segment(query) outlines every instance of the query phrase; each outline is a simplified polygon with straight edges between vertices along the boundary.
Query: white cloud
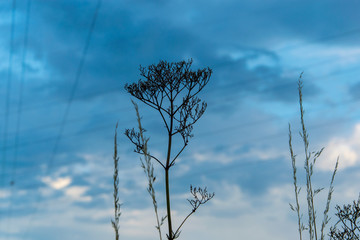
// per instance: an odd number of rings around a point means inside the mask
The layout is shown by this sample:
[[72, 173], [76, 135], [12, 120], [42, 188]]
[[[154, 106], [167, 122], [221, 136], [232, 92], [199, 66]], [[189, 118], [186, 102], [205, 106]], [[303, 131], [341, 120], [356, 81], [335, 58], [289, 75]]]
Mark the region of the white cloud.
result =
[[[211, 201], [203, 206], [184, 224], [180, 238], [187, 239], [229, 239], [233, 238], [258, 240], [263, 239], [271, 239], [284, 240], [297, 238], [296, 214], [290, 210], [288, 203], [294, 201], [292, 184], [283, 184], [271, 187], [262, 194], [255, 196], [243, 190], [239, 185], [225, 181], [219, 182], [213, 181], [212, 185], [216, 194]], [[66, 189], [69, 197], [65, 201], [63, 198], [54, 200], [51, 206], [58, 206], [49, 212], [42, 212], [32, 221], [31, 230], [37, 231], [46, 227], [54, 227], [54, 223], [48, 219], [56, 219], [58, 231], [63, 230], [65, 239], [80, 239], [81, 233], [88, 239], [111, 238], [113, 234], [110, 223], [110, 219], [113, 215], [112, 203], [110, 200], [105, 204], [103, 209], [95, 208], [84, 209], [73, 205], [71, 198], [83, 198], [88, 188], [78, 186]], [[129, 208], [125, 203], [122, 208], [122, 214], [120, 218], [120, 238], [134, 240], [158, 238], [155, 226], [156, 222], [152, 206], [139, 209]], [[189, 204], [184, 200], [182, 205], [174, 204], [173, 218], [174, 226], [178, 226], [189, 210]], [[343, 198], [342, 192], [347, 191], [348, 184], [335, 188], [335, 197]], [[13, 220], [22, 224], [15, 227], [17, 232], [22, 232], [21, 226], [27, 224], [23, 216]], [[306, 198], [302, 195], [301, 207], [304, 214], [304, 221], [306, 221]], [[320, 201], [321, 205], [317, 204], [319, 213], [325, 201]], [[163, 206], [159, 206], [160, 216], [164, 215]], [[167, 228], [166, 221], [162, 229], [164, 235]], [[109, 218], [109, 223], [96, 221]], [[56, 236], [55, 240], [61, 239]]]
[[7, 190], [0, 190], [0, 198], [8, 198], [10, 196], [11, 192]]
[[46, 183], [49, 186], [54, 189], [58, 190], [62, 189], [66, 187], [70, 184], [71, 184], [72, 180], [70, 177], [67, 177], [52, 179], [49, 177], [44, 177], [43, 179], [42, 177], [42, 182]]
[[329, 170], [333, 171], [338, 155], [339, 157], [339, 164], [338, 168], [343, 169], [354, 166], [359, 163], [360, 157], [360, 122], [354, 128], [353, 134], [348, 138], [334, 138], [330, 140], [325, 149], [321, 158], [318, 163], [318, 167], [322, 170]]
[[236, 160], [237, 158], [236, 156], [222, 152], [207, 152], [205, 153], [194, 153], [193, 155], [193, 159], [198, 162], [216, 162], [224, 164], [227, 164], [232, 162]]
[[188, 164], [183, 164], [181, 163], [181, 159], [177, 159], [180, 161], [178, 162], [176, 162], [176, 171], [174, 171], [173, 177], [180, 177], [184, 175], [189, 172], [191, 168], [190, 167]]
[[[325, 60], [327, 60], [326, 64], [320, 65], [316, 67], [316, 73], [327, 74], [332, 71], [346, 67], [346, 68], [357, 65], [360, 59], [360, 47], [342, 47], [325, 45], [311, 44], [309, 45], [305, 45], [302, 47], [290, 49], [292, 50], [281, 53], [281, 57], [283, 65], [289, 65], [296, 69], [300, 67], [307, 66], [312, 63], [316, 64]], [[292, 60], [296, 59], [296, 61]]]
[[269, 160], [279, 158], [288, 158], [288, 152], [282, 151], [278, 150], [280, 149], [270, 148], [251, 148], [249, 151], [241, 155], [241, 158], [251, 158], [259, 160]]
[[89, 202], [93, 199], [92, 198], [91, 196], [84, 196], [84, 195], [88, 189], [88, 187], [78, 186], [72, 186], [74, 187], [70, 187], [66, 189], [65, 190], [65, 195], [68, 197], [70, 197], [70, 199], [81, 202]]
[[267, 160], [283, 158], [288, 158], [288, 152], [282, 151], [275, 148], [259, 146], [260, 147], [253, 147], [249, 149], [240, 151], [239, 149], [235, 148], [229, 149], [229, 151], [215, 152], [210, 152], [200, 153], [198, 152], [193, 154], [193, 159], [198, 162], [202, 163], [203, 162], [215, 162], [224, 164], [228, 164], [234, 162], [239, 159]]
[[[243, 190], [239, 185], [223, 181], [214, 184], [213, 186], [216, 193], [215, 197], [197, 211], [185, 224], [183, 228], [182, 238], [187, 239], [230, 239], [235, 237], [237, 239], [251, 239], [255, 240], [266, 239], [279, 239], [283, 240], [288, 239], [292, 239], [296, 233], [296, 216], [289, 216], [290, 211], [288, 203], [291, 198], [291, 184], [277, 186], [269, 189], [259, 196], [255, 196]], [[190, 207], [186, 205], [183, 210], [174, 213], [174, 223], [178, 222], [185, 217]]]

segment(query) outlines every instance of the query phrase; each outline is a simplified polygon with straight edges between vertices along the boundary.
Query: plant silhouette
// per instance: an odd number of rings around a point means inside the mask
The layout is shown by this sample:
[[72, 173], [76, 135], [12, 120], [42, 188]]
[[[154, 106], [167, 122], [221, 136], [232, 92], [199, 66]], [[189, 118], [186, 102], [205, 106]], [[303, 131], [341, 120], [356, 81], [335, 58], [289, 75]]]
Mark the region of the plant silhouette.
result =
[[[360, 239], [360, 194], [357, 201], [353, 201], [352, 205], [348, 204], [343, 206], [342, 209], [338, 204], [336, 207], [337, 213], [335, 214], [339, 219], [337, 223], [332, 227], [331, 227], [329, 236], [331, 240], [351, 240]], [[342, 226], [341, 230], [337, 229], [337, 224], [339, 224], [340, 222]]]
[[320, 156], [324, 148], [312, 153], [309, 149], [309, 136], [305, 125], [304, 116], [304, 112], [302, 96], [302, 91], [303, 85], [302, 78], [302, 74], [301, 74], [298, 81], [298, 87], [300, 110], [301, 130], [300, 135], [303, 141], [304, 145], [305, 157], [304, 166], [306, 178], [306, 188], [307, 192], [306, 196], [307, 204], [308, 224], [305, 226], [302, 221], [302, 214], [300, 213], [300, 209], [299, 198], [301, 187], [299, 187], [297, 181], [297, 177], [296, 156], [293, 152], [292, 139], [291, 127], [289, 123], [289, 145], [290, 153], [292, 161], [294, 189], [296, 202], [295, 207], [291, 204], [290, 205], [291, 210], [295, 211], [297, 214], [299, 237], [300, 240], [302, 240], [303, 236], [302, 233], [304, 230], [308, 230], [310, 240], [324, 239], [324, 232], [325, 228], [329, 221], [328, 213], [330, 205], [332, 195], [333, 191], [333, 184], [338, 165], [338, 158], [332, 175], [332, 176], [328, 193], [327, 200], [325, 207], [322, 224], [321, 223], [320, 237], [318, 237], [318, 232], [316, 214], [316, 210], [315, 206], [314, 201], [315, 196], [325, 188], [314, 189], [312, 181], [313, 171], [315, 164], [317, 160]]
[[[209, 67], [195, 71], [191, 71], [192, 60], [187, 61], [173, 62], [160, 61], [157, 65], [153, 64], [147, 67], [140, 67], [140, 75], [143, 77], [136, 83], [126, 84], [124, 89], [134, 97], [155, 110], [159, 113], [166, 129], [167, 135], [167, 144], [166, 159], [163, 161], [149, 152], [147, 145], [149, 139], [144, 136], [145, 129], [141, 126], [141, 119], [137, 104], [133, 102], [137, 114], [138, 126], [138, 131], [131, 129], [126, 129], [125, 134], [135, 146], [134, 151], [144, 156], [145, 160], [141, 160], [143, 169], [147, 176], [149, 185], [147, 189], [152, 198], [157, 220], [157, 229], [161, 240], [161, 226], [165, 220], [167, 220], [168, 230], [167, 239], [172, 240], [179, 237], [181, 228], [187, 219], [203, 204], [212, 199], [215, 193], [208, 193], [206, 188], [194, 188], [190, 185], [190, 191], [194, 199], [188, 200], [192, 207], [190, 212], [181, 223], [178, 228], [174, 231], [172, 220], [171, 209], [170, 178], [170, 169], [174, 166], [177, 159], [187, 146], [191, 137], [194, 124], [199, 120], [206, 110], [207, 104], [199, 98], [197, 96], [203, 89], [209, 81], [212, 71]], [[167, 215], [160, 220], [157, 211], [157, 203], [155, 195], [154, 185], [155, 179], [152, 159], [161, 166], [165, 173], [165, 189], [166, 211]], [[182, 139], [182, 144], [179, 151], [175, 152], [173, 150], [174, 137], [177, 135]]]

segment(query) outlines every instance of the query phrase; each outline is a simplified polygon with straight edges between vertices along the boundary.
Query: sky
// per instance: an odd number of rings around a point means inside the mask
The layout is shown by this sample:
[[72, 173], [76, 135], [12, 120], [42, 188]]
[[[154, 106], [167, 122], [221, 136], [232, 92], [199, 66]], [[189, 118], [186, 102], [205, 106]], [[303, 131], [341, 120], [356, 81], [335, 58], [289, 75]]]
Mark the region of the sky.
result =
[[[297, 82], [301, 72], [303, 83], [303, 102], [311, 152], [326, 147], [315, 165], [313, 183], [315, 188], [326, 187], [315, 199], [319, 223], [325, 206], [328, 188], [336, 160], [339, 155], [339, 167], [335, 178], [329, 227], [336, 222], [335, 205], [351, 204], [358, 197], [360, 190], [360, 81], [359, 73], [360, 53], [359, 1], [310, 0], [279, 0], [275, 1], [245, 0], [168, 0], [101, 0], [28, 0], [0, 2], [0, 139], [1, 151], [0, 180], [0, 240], [115, 239], [110, 221], [113, 217], [113, 160], [115, 127], [118, 122], [119, 192], [122, 214], [120, 218], [120, 239], [136, 240], [158, 239], [152, 201], [146, 190], [147, 182], [134, 147], [124, 134], [125, 129], [137, 126], [135, 110], [130, 100], [137, 102], [149, 142], [149, 151], [164, 160], [166, 152], [166, 132], [159, 114], [132, 97], [124, 89], [124, 84], [136, 82], [140, 79], [139, 65], [145, 67], [163, 60], [171, 62], [193, 59], [192, 70], [210, 67], [213, 72], [209, 82], [198, 96], [209, 104], [204, 114], [194, 127], [194, 136], [172, 169], [170, 179], [173, 226], [178, 226], [191, 209], [188, 202], [190, 185], [204, 187], [215, 194], [214, 198], [200, 208], [182, 227], [181, 239], [253, 239], [285, 240], [298, 238], [296, 213], [291, 211], [289, 204], [295, 202], [291, 161], [288, 144], [288, 124], [291, 124], [294, 149], [297, 159], [299, 185], [303, 186], [300, 197], [301, 209], [306, 223], [306, 205], [304, 179], [304, 149], [299, 135], [300, 127], [299, 100]], [[156, 188], [160, 217], [165, 215], [164, 172], [155, 164]], [[166, 223], [163, 228], [163, 238], [166, 232]]]

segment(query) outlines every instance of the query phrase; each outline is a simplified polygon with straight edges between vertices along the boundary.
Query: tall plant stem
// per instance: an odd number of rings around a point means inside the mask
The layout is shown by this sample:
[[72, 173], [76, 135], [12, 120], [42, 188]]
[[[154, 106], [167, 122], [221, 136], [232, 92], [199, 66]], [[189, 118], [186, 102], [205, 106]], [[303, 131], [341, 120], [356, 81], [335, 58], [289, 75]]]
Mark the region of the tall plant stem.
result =
[[[314, 202], [314, 192], [312, 186], [311, 178], [313, 171], [313, 167], [314, 163], [310, 163], [310, 158], [311, 156], [308, 149], [309, 145], [308, 135], [306, 130], [304, 118], [304, 113], [302, 97], [302, 83], [300, 80], [298, 84], [299, 93], [300, 113], [301, 117], [302, 135], [304, 145], [306, 162], [305, 160], [305, 166], [307, 178], [307, 192], [308, 196], [307, 198], [308, 202], [309, 220], [309, 231], [310, 239], [312, 240], [315, 235], [315, 240], [317, 240], [316, 218]], [[300, 78], [301, 79], [302, 78], [302, 74], [301, 73]]]
[[[165, 176], [166, 194], [167, 214], [168, 224], [168, 228], [169, 234], [168, 232], [169, 240], [173, 240], [174, 238], [172, 228], [171, 214], [170, 197], [169, 177], [169, 171], [171, 166], [170, 163], [171, 152], [172, 142], [172, 137], [173, 119], [173, 115], [171, 115], [170, 118], [169, 134], [168, 143], [167, 157], [165, 171]], [[173, 102], [171, 102], [171, 114], [173, 111]]]
[[171, 213], [170, 201], [169, 184], [169, 171], [168, 167], [165, 171], [166, 190], [166, 198], [167, 210], [168, 228], [169, 234], [169, 239], [171, 240], [173, 239], [172, 234], [172, 230]]
[[[142, 131], [139, 133], [133, 129], [126, 129], [125, 134], [136, 147], [135, 152], [139, 153], [151, 158], [160, 164], [163, 168], [165, 172], [165, 189], [166, 211], [167, 215], [161, 219], [156, 228], [160, 228], [167, 217], [168, 229], [167, 240], [173, 240], [178, 238], [180, 234], [179, 227], [174, 233], [172, 223], [171, 208], [170, 185], [170, 169], [175, 165], [175, 161], [183, 151], [187, 145], [189, 140], [193, 136], [192, 132], [193, 126], [205, 112], [207, 106], [206, 102], [202, 101], [197, 95], [205, 86], [209, 81], [212, 71], [210, 68], [206, 68], [193, 71], [191, 69], [192, 59], [187, 62], [185, 61], [170, 63], [161, 60], [158, 65], [153, 64], [147, 67], [140, 66], [140, 75], [143, 77], [137, 83], [127, 84], [125, 86], [126, 91], [145, 104], [159, 112], [164, 123], [168, 134], [168, 139], [167, 152], [164, 161], [161, 161], [153, 155], [146, 154], [142, 151], [144, 144], [140, 136]], [[214, 194], [208, 193], [206, 189], [196, 188], [191, 187], [190, 191], [194, 199], [188, 200], [193, 208], [194, 213], [198, 207], [212, 198]], [[176, 134], [184, 141], [184, 146], [179, 150], [175, 147], [172, 154], [172, 144], [176, 142], [171, 141]], [[149, 185], [156, 180], [150, 176]], [[157, 205], [153, 197], [155, 212], [157, 211]], [[152, 189], [149, 194], [153, 194]], [[180, 227], [184, 224], [182, 222]]]

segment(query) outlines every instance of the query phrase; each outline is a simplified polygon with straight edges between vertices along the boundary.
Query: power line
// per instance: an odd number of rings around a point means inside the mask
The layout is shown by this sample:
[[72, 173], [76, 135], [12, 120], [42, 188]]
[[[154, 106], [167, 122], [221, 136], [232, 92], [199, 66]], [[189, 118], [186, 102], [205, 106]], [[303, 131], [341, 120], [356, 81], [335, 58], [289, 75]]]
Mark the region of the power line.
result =
[[[12, 9], [11, 17], [10, 38], [9, 56], [8, 63], [7, 84], [6, 89], [5, 110], [5, 114], [4, 127], [3, 138], [2, 159], [2, 168], [1, 172], [4, 173], [4, 170], [6, 166], [7, 158], [7, 152], [5, 148], [7, 144], [8, 136], [8, 131], [9, 115], [11, 92], [12, 70], [12, 62], [14, 50], [14, 41], [15, 23], [16, 1], [17, 0], [13, 0], [11, 9]], [[5, 186], [5, 180], [4, 176], [1, 176], [0, 187]]]
[[20, 135], [20, 131], [21, 121], [23, 106], [23, 94], [24, 82], [26, 71], [26, 57], [27, 51], [28, 37], [28, 33], [30, 14], [31, 4], [31, 0], [27, 1], [26, 19], [24, 37], [22, 60], [21, 74], [20, 81], [19, 97], [17, 113], [17, 120], [15, 138], [15, 151], [14, 155], [13, 172], [13, 176], [11, 180], [14, 181], [14, 179], [16, 175], [16, 167], [18, 155], [18, 151]]
[[59, 143], [62, 137], [63, 131], [69, 114], [70, 108], [74, 98], [78, 85], [83, 68], [85, 60], [89, 46], [93, 30], [94, 30], [95, 25], [98, 14], [99, 9], [101, 4], [101, 0], [98, 0], [98, 2], [95, 11], [86, 40], [85, 44], [80, 61], [79, 65], [76, 72], [75, 80], [72, 87], [71, 91], [62, 121], [60, 125], [60, 129], [58, 134], [56, 140], [53, 150], [53, 151], [49, 160], [49, 170], [50, 170], [54, 160], [55, 156], [56, 155]]
[[[90, 42], [95, 25], [102, 0], [98, 0], [96, 7], [95, 12], [93, 16], [89, 31], [87, 36], [85, 44], [80, 61], [79, 65], [76, 72], [75, 80], [72, 87], [70, 95], [64, 115], [61, 123], [59, 132], [56, 138], [56, 141], [50, 158], [47, 165], [47, 170], [46, 168], [47, 173], [51, 170], [55, 156], [56, 155], [59, 143], [62, 137], [63, 132], [69, 113], [70, 108], [75, 95], [80, 78], [83, 68], [85, 60], [90, 43]], [[31, 221], [29, 221], [28, 227], [24, 233], [24, 238], [22, 239], [25, 239], [28, 232]], [[38, 205], [41, 199], [41, 195], [39, 194], [37, 199], [36, 201], [36, 205]], [[34, 213], [32, 215], [33, 217], [37, 213], [38, 207], [35, 207]]]
[[[10, 41], [8, 65], [7, 82], [6, 90], [5, 109], [5, 119], [3, 137], [3, 146], [7, 146], [8, 134], [8, 127], [9, 117], [8, 115], [10, 107], [11, 88], [12, 72], [12, 61], [14, 49], [14, 42], [15, 20], [16, 0], [13, 0], [12, 3], [11, 27], [10, 30]], [[2, 170], [3, 172], [6, 166], [7, 156], [7, 152], [5, 148], [6, 147], [3, 147], [2, 156]], [[1, 177], [0, 186], [1, 187], [6, 184], [5, 183], [5, 179]]]
[[[23, 46], [22, 63], [20, 80], [19, 99], [17, 113], [17, 122], [16, 127], [15, 146], [13, 163], [10, 181], [11, 190], [10, 197], [10, 203], [14, 202], [13, 201], [14, 195], [14, 190], [15, 192], [14, 186], [16, 179], [16, 172], [18, 156], [18, 150], [20, 134], [20, 128], [22, 112], [23, 98], [23, 92], [24, 82], [26, 70], [26, 58], [28, 38], [28, 33], [30, 14], [31, 0], [27, 0], [26, 15], [25, 27], [24, 36], [24, 41]], [[8, 209], [8, 214], [7, 219], [8, 225], [7, 229], [9, 229], [9, 225], [11, 226], [10, 220], [12, 219], [13, 207], [12, 203]]]

